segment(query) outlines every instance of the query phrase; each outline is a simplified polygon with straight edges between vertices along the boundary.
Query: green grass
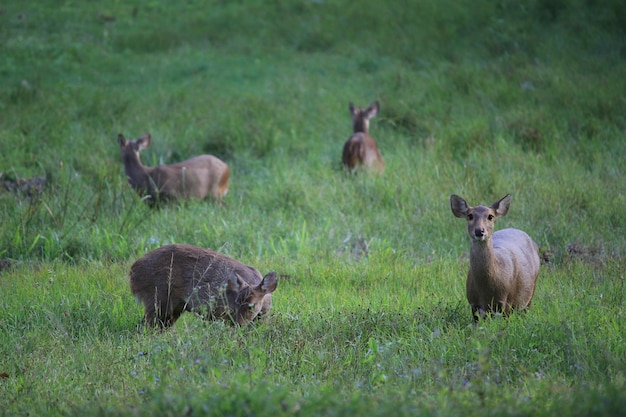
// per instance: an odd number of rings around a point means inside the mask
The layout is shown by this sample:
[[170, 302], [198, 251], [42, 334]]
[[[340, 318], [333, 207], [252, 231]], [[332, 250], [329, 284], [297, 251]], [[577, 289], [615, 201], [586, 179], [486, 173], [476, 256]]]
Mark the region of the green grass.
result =
[[[626, 405], [625, 328], [626, 208], [626, 86], [626, 16], [620, 2], [552, 1], [415, 1], [409, 2], [277, 1], [179, 3], [153, 1], [108, 4], [40, 1], [35, 4], [7, 3], [0, 14], [0, 261], [0, 415], [531, 415], [618, 415]], [[272, 314], [263, 322], [239, 329], [186, 314], [169, 332], [152, 332], [137, 327], [143, 312], [128, 291], [128, 267], [146, 251], [174, 241], [216, 249], [266, 272], [273, 269], [284, 275], [275, 294]], [[464, 225], [449, 210], [449, 195], [455, 192], [474, 204], [491, 203], [511, 192], [512, 209], [496, 226], [522, 228], [537, 241], [545, 258], [531, 311], [474, 325], [464, 293], [469, 244]], [[142, 155], [144, 164], [173, 163], [207, 151], [225, 160], [232, 169], [231, 188], [221, 207], [209, 202], [187, 202], [150, 210], [128, 186], [120, 159], [117, 133], [134, 139], [148, 131], [154, 142]], [[370, 126], [386, 160], [385, 175], [346, 177], [340, 169], [340, 150], [350, 133], [348, 101], [363, 106], [379, 99], [382, 109]], [[45, 178], [44, 190], [3, 191], [8, 186], [37, 177]]]

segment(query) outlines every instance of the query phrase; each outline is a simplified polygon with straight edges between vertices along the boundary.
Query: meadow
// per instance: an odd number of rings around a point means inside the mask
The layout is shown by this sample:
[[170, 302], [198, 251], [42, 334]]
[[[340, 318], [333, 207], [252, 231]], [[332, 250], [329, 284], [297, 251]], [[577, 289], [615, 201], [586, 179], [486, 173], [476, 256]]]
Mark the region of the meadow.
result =
[[[626, 11], [618, 0], [385, 1], [305, 0], [80, 2], [41, 0], [34, 2], [6, 1], [0, 8], [0, 415], [312, 416], [316, 415], [431, 416], [594, 416], [622, 414], [626, 404], [626, 168]], [[142, 328], [142, 308], [129, 293], [128, 267], [146, 252], [168, 243], [185, 243], [215, 249], [265, 272], [276, 270], [281, 276], [270, 316], [242, 328], [186, 314], [167, 332]], [[465, 223], [450, 211], [449, 195], [458, 194], [472, 204], [491, 204], [508, 193], [514, 196], [510, 212], [495, 225], [523, 229], [540, 245], [542, 265], [531, 309], [474, 324], [465, 294], [469, 244]], [[209, 201], [176, 202], [152, 210], [130, 187], [124, 173], [116, 135], [135, 139], [149, 131], [153, 144], [141, 154], [145, 165], [177, 162], [202, 153], [212, 153], [228, 163], [232, 171], [230, 191], [220, 206]], [[352, 132], [348, 102], [364, 107], [377, 99], [382, 109], [369, 125], [386, 161], [384, 175], [346, 175], [341, 168], [341, 148]]]

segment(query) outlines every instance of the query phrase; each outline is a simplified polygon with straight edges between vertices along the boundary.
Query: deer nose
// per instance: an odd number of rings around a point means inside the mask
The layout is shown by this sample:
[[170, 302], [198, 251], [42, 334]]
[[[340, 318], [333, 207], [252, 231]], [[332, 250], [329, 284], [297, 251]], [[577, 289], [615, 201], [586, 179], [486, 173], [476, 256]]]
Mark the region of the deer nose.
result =
[[475, 237], [480, 238], [484, 237], [484, 229], [482, 228], [475, 228], [474, 233]]

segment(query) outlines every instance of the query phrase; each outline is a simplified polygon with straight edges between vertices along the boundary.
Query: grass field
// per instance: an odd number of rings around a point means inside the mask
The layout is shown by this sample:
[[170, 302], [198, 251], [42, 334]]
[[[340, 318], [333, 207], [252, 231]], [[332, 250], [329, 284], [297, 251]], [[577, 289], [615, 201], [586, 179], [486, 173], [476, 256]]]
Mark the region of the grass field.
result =
[[[0, 415], [93, 415], [234, 416], [273, 415], [594, 416], [623, 414], [626, 403], [626, 169], [626, 10], [618, 0], [445, 1], [214, 1], [40, 2], [7, 1], [0, 8]], [[147, 251], [174, 242], [213, 248], [261, 270], [282, 273], [270, 317], [241, 329], [186, 314], [167, 332], [150, 331], [139, 326], [143, 311], [129, 292], [128, 267]], [[531, 310], [474, 324], [465, 294], [469, 246], [465, 223], [450, 212], [449, 194], [460, 194], [471, 204], [491, 204], [510, 192], [514, 199], [510, 211], [496, 226], [524, 229], [539, 244], [543, 262]], [[136, 138], [149, 131], [153, 144], [141, 154], [144, 165], [175, 162], [209, 152], [230, 164], [231, 186], [222, 206], [206, 201], [179, 202], [151, 210], [130, 187], [124, 174], [116, 135]], [[377, 99], [382, 108], [369, 127], [387, 162], [384, 175], [345, 176], [341, 168], [341, 148], [352, 132], [347, 103], [365, 106]]]

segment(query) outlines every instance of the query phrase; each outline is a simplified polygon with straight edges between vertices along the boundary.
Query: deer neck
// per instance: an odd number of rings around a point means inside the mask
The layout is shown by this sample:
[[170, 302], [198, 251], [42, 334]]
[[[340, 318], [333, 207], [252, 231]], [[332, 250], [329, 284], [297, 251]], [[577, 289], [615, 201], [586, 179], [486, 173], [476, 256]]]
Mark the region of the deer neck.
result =
[[356, 133], [361, 133], [368, 134], [368, 121], [366, 120], [358, 119], [353, 122], [353, 132]]
[[470, 252], [470, 270], [476, 279], [490, 280], [494, 276], [497, 269], [497, 259], [491, 238], [484, 241], [472, 241]]
[[148, 179], [150, 175], [151, 169], [147, 167], [143, 166], [138, 156], [134, 153], [125, 153], [123, 156], [123, 161], [125, 169], [126, 176], [127, 176], [132, 186], [137, 187], [146, 187], [148, 184]]

